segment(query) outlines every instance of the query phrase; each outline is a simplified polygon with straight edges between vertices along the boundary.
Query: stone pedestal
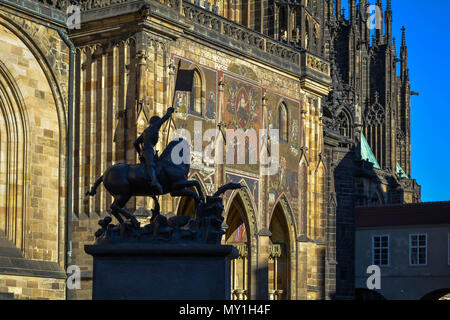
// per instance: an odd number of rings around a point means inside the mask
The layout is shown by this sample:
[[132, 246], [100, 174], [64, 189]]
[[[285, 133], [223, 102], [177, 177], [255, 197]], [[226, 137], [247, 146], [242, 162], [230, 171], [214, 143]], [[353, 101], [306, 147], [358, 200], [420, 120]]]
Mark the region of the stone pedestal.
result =
[[87, 245], [84, 250], [93, 257], [93, 290], [92, 299], [97, 300], [140, 299], [138, 300], [229, 300], [231, 296], [231, 288], [230, 261], [238, 256], [237, 249], [231, 246], [200, 244], [156, 244], [134, 243]]

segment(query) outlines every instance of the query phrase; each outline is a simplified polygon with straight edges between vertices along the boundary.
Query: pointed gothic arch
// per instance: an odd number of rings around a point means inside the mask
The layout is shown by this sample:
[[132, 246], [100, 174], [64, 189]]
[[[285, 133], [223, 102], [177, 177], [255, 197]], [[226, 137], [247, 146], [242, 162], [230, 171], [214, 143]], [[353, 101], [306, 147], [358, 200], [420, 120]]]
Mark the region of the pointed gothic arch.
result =
[[[226, 205], [225, 212], [225, 221], [229, 220], [229, 215], [231, 211], [233, 203], [239, 200], [242, 210], [244, 222], [247, 224], [247, 230], [250, 237], [250, 240], [255, 241], [257, 234], [257, 228], [258, 224], [256, 216], [256, 210], [254, 204], [252, 200], [252, 196], [247, 187], [239, 190], [234, 190], [231, 195]], [[243, 183], [243, 181], [240, 182]]]
[[0, 196], [0, 230], [4, 231], [7, 238], [11, 241], [19, 248], [23, 248], [23, 241], [24, 233], [23, 226], [25, 221], [26, 203], [25, 205], [26, 185], [26, 177], [28, 170], [27, 152], [28, 146], [28, 119], [23, 98], [16, 82], [4, 63], [0, 59], [0, 172], [0, 194], [4, 196]]
[[379, 93], [376, 91], [373, 104], [367, 107], [364, 114], [364, 134], [370, 147], [372, 150], [376, 159], [381, 167], [384, 168], [386, 164], [386, 153], [385, 149], [386, 137], [385, 135], [386, 131], [385, 120], [386, 122], [386, 111], [384, 107], [380, 104], [379, 99]]
[[290, 299], [295, 295], [295, 269], [296, 233], [295, 220], [292, 213], [291, 207], [285, 194], [282, 193], [275, 205], [271, 214], [269, 229], [271, 233], [269, 249], [269, 259], [268, 263], [269, 281], [269, 299], [279, 300]]
[[[238, 182], [246, 188], [241, 189], [245, 191], [245, 192], [240, 194], [246, 197], [248, 202], [249, 202], [249, 208], [253, 208], [252, 209], [253, 214], [255, 214], [255, 210], [257, 210], [258, 206], [250, 190], [252, 190], [245, 179], [242, 179]], [[256, 215], [254, 216], [255, 220], [255, 224], [256, 222]]]
[[345, 108], [341, 108], [337, 113], [336, 122], [337, 120], [337, 126], [339, 133], [343, 136], [351, 139], [353, 135], [352, 134], [352, 118], [349, 113]]
[[307, 213], [308, 207], [308, 168], [309, 164], [304, 151], [302, 155], [299, 165], [299, 175], [298, 179], [299, 183], [299, 207], [300, 211], [298, 219], [298, 224], [299, 236], [307, 237], [308, 223]]
[[35, 42], [39, 39], [34, 38], [13, 20], [0, 12], [0, 26], [4, 27], [18, 38], [33, 55], [40, 67], [51, 89], [55, 102], [57, 115], [60, 126], [60, 132], [61, 140], [64, 140], [67, 128], [66, 112], [67, 106], [63, 97], [62, 87], [59, 84], [57, 73], [58, 73], [52, 65], [51, 66], [45, 56], [50, 55], [50, 51], [52, 48], [44, 46], [43, 44], [39, 45]]
[[[29, 65], [25, 67], [35, 71], [32, 75], [25, 77], [14, 77], [16, 82], [14, 91], [20, 92], [34, 88], [30, 81], [35, 81], [39, 95], [23, 95], [22, 102], [25, 118], [23, 146], [24, 161], [18, 161], [18, 176], [24, 174], [24, 189], [19, 188], [14, 190], [16, 196], [15, 204], [21, 197], [23, 220], [16, 223], [15, 239], [11, 239], [23, 252], [25, 258], [52, 261], [64, 261], [66, 240], [64, 236], [66, 219], [68, 190], [67, 185], [67, 123], [68, 101], [62, 97], [67, 97], [68, 79], [57, 66], [57, 62], [54, 58], [53, 47], [49, 46], [40, 37], [33, 37], [37, 30], [31, 25], [18, 25], [16, 21], [0, 12], [0, 33], [26, 55]], [[48, 219], [41, 235], [45, 237], [46, 232], [50, 233], [57, 239], [38, 242], [40, 239], [29, 236], [32, 226], [44, 219]], [[53, 150], [42, 154], [43, 142], [45, 138], [53, 139], [52, 144], [47, 146]], [[12, 55], [0, 55], [0, 60], [4, 61], [4, 65], [13, 64]], [[46, 179], [51, 182], [45, 190], [42, 184], [35, 183], [40, 179]], [[17, 119], [22, 118], [17, 114], [13, 114], [18, 124]], [[8, 208], [14, 202], [8, 202]], [[41, 173], [52, 171], [52, 174]], [[40, 157], [39, 161], [33, 160]], [[58, 36], [57, 31], [53, 32]]]
[[246, 300], [251, 298], [254, 294], [252, 286], [256, 280], [251, 277], [252, 266], [256, 264], [257, 230], [257, 225], [255, 211], [248, 188], [238, 190], [234, 190], [227, 202], [225, 221], [228, 227], [224, 238], [225, 243], [235, 245], [239, 252], [239, 258], [232, 261], [232, 299], [237, 300]]
[[205, 76], [202, 70], [198, 65], [192, 64], [189, 68], [194, 71], [193, 85], [191, 91], [189, 94], [189, 113], [199, 116], [203, 116], [205, 114], [206, 98], [206, 83]]
[[319, 160], [314, 173], [315, 184], [314, 185], [315, 190], [314, 203], [314, 208], [311, 212], [313, 212], [312, 219], [309, 223], [310, 231], [310, 237], [313, 239], [319, 239], [324, 240], [325, 234], [326, 214], [326, 205], [323, 199], [323, 195], [325, 194], [325, 188], [326, 182], [327, 168], [325, 164], [325, 158], [323, 154], [319, 154]]
[[[276, 205], [280, 204], [284, 216], [287, 224], [288, 224], [289, 228], [289, 237], [292, 239], [296, 239], [298, 234], [297, 230], [297, 225], [293, 212], [292, 207], [289, 202], [288, 198], [284, 192], [282, 192], [276, 201]], [[271, 218], [274, 212], [275, 208], [275, 207], [272, 211], [271, 216]]]
[[278, 127], [280, 131], [280, 140], [284, 142], [289, 142], [289, 111], [286, 102], [283, 101], [279, 103], [278, 108]]

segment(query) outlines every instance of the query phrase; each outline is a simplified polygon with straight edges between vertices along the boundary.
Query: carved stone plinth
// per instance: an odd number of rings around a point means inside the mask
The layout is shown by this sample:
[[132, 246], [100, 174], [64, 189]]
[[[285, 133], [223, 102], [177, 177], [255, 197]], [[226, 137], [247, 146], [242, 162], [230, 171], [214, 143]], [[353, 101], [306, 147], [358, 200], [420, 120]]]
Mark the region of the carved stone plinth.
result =
[[111, 300], [128, 299], [151, 300], [229, 300], [231, 296], [231, 287], [230, 260], [235, 259], [238, 255], [237, 249], [231, 246], [200, 244], [177, 244], [120, 243], [122, 244], [115, 244], [85, 245], [85, 252], [93, 256], [93, 290], [92, 299], [97, 300]]

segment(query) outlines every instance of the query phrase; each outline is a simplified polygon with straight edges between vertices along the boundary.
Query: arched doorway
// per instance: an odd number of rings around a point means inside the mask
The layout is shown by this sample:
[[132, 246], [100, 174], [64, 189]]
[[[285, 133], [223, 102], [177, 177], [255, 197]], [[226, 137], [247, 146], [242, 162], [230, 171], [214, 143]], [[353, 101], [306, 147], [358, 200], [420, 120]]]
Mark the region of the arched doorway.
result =
[[290, 298], [290, 247], [289, 230], [282, 205], [278, 203], [275, 208], [271, 218], [270, 229], [271, 234], [269, 248], [269, 261], [268, 265], [269, 279], [269, 285], [268, 287], [270, 300], [285, 300]]
[[250, 245], [249, 225], [248, 224], [247, 215], [244, 203], [239, 193], [236, 193], [230, 205], [226, 219], [227, 228], [225, 236], [225, 240], [226, 244], [235, 246], [239, 252], [239, 258], [232, 260], [231, 271], [231, 291], [233, 300], [247, 300], [249, 297], [249, 277]]

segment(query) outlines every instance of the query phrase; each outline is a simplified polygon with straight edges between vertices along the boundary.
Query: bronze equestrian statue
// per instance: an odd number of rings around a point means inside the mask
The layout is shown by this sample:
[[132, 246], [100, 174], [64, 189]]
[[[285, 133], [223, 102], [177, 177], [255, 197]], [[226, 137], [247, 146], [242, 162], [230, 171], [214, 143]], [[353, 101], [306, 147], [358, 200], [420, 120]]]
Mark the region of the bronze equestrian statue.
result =
[[[111, 206], [111, 212], [121, 224], [124, 222], [121, 216], [122, 215], [130, 220], [136, 228], [139, 227], [139, 223], [135, 217], [123, 208], [132, 196], [154, 196], [168, 194], [174, 197], [179, 196], [187, 196], [193, 198], [197, 204], [204, 201], [204, 195], [199, 182], [195, 180], [188, 180], [188, 176], [190, 168], [190, 163], [174, 164], [172, 160], [172, 152], [175, 146], [181, 143], [188, 143], [183, 138], [171, 141], [163, 152], [159, 157], [153, 154], [153, 148], [158, 139], [158, 132], [161, 126], [170, 116], [174, 108], [169, 108], [168, 112], [162, 119], [153, 117], [150, 121], [150, 125], [141, 137], [136, 140], [135, 147], [139, 153], [139, 144], [144, 144], [143, 153], [139, 158], [144, 159], [145, 163], [135, 165], [125, 164], [117, 164], [107, 169], [102, 176], [96, 181], [91, 190], [86, 193], [87, 196], [94, 196], [98, 187], [102, 182], [109, 193], [113, 196], [114, 200]], [[185, 149], [189, 152], [189, 148], [181, 148], [180, 154], [180, 158], [184, 158]], [[187, 189], [194, 186], [197, 192]], [[190, 154], [188, 154], [186, 159], [190, 159]]]

